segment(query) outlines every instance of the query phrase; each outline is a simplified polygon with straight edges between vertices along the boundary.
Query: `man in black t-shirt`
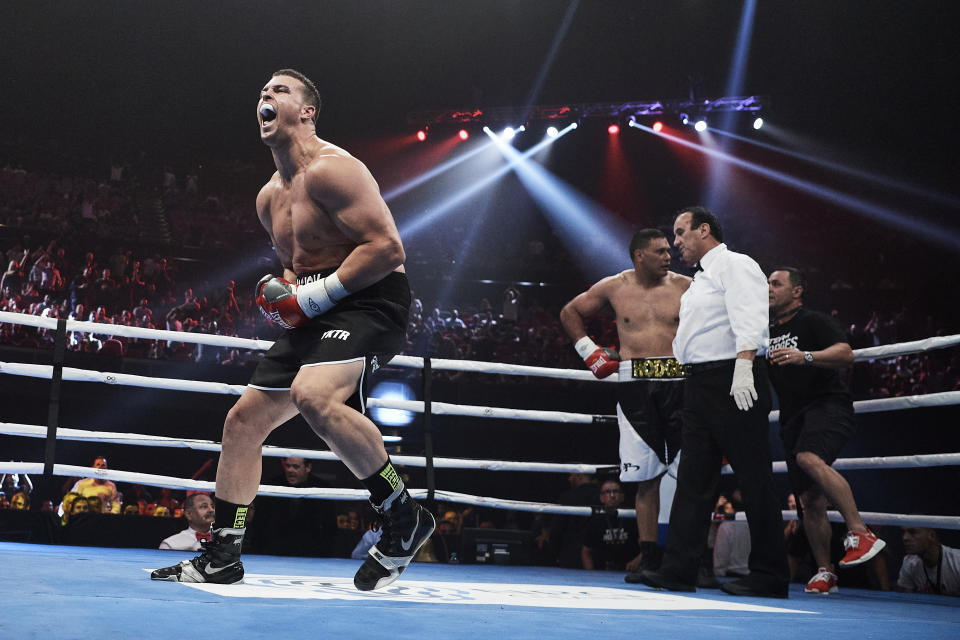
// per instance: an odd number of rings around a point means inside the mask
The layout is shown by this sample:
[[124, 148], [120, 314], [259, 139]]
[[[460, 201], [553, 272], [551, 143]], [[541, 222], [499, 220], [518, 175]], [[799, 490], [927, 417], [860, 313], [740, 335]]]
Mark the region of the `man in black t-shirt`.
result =
[[600, 499], [603, 509], [598, 511], [588, 520], [584, 531], [582, 553], [582, 564], [585, 569], [614, 570], [634, 569], [639, 563], [638, 529], [635, 520], [618, 518], [617, 509], [624, 504], [624, 492], [621, 484], [617, 480], [609, 479], [601, 485]]
[[805, 284], [803, 273], [791, 266], [774, 270], [768, 278], [771, 319], [769, 360], [771, 364], [770, 379], [779, 397], [781, 433], [784, 444], [789, 478], [795, 492], [799, 496], [801, 518], [818, 570], [804, 590], [809, 593], [827, 594], [836, 592], [837, 579], [830, 561], [831, 530], [827, 515], [827, 505], [833, 504], [844, 518], [848, 531], [844, 544], [846, 553], [839, 563], [841, 567], [854, 566], [870, 560], [885, 547], [884, 541], [876, 537], [863, 523], [848, 482], [830, 466], [855, 431], [854, 414], [850, 392], [837, 371], [853, 364], [853, 353], [844, 333], [831, 317], [804, 308], [802, 300]]
[[[316, 557], [333, 555], [337, 526], [334, 504], [327, 500], [303, 497], [296, 498], [262, 496], [257, 498], [255, 514], [250, 526], [250, 547], [253, 552], [272, 555]], [[301, 489], [328, 486], [323, 480], [312, 472], [312, 462], [300, 457], [281, 458], [282, 475], [267, 478], [263, 484]]]

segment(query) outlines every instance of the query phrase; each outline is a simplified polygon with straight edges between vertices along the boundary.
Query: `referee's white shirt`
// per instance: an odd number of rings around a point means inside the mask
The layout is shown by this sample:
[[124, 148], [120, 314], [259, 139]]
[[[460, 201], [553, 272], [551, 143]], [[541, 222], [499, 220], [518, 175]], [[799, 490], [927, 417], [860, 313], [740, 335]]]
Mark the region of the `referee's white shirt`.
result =
[[673, 342], [673, 351], [679, 363], [688, 364], [734, 359], [740, 351], [757, 350], [757, 357], [765, 355], [769, 344], [769, 287], [764, 273], [753, 259], [746, 255], [730, 251], [725, 244], [721, 243], [706, 253], [700, 261], [701, 271], [697, 272], [691, 285], [681, 298], [678, 329]]
[[172, 535], [164, 539], [159, 545], [159, 549], [169, 549], [185, 551], [199, 551], [201, 548], [200, 543], [196, 536], [199, 532], [189, 527], [187, 529]]

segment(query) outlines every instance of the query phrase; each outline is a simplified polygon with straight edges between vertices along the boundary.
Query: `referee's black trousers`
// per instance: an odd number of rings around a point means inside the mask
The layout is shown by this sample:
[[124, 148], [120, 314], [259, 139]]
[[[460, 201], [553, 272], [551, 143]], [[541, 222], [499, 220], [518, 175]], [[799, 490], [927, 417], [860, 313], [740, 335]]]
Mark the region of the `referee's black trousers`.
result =
[[754, 380], [759, 399], [749, 411], [740, 411], [730, 395], [734, 366], [733, 361], [690, 376], [685, 382], [682, 439], [676, 491], [670, 517], [667, 544], [660, 572], [688, 584], [695, 584], [717, 494], [722, 457], [726, 456], [736, 475], [748, 521], [751, 539], [749, 566], [752, 581], [760, 588], [776, 589], [788, 583], [789, 577], [783, 533], [784, 524], [771, 469], [768, 415], [772, 405], [765, 360], [759, 356], [754, 363]]

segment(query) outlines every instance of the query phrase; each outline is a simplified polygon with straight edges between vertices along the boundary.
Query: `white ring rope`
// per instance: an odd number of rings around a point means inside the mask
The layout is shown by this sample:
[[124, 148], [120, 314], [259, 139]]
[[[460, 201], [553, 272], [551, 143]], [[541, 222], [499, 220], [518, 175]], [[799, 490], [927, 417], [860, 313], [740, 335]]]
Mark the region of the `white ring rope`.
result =
[[[67, 333], [77, 332], [177, 342], [184, 342], [215, 346], [260, 350], [267, 350], [273, 345], [272, 341], [200, 333], [164, 330], [73, 320], [66, 320]], [[0, 322], [5, 322], [52, 330], [57, 330], [58, 318], [35, 316], [29, 314], [6, 312], [0, 312]]]
[[[450, 458], [434, 457], [434, 468], [500, 471], [517, 471], [595, 474], [604, 469], [618, 468], [619, 464], [517, 462], [493, 460]], [[195, 439], [181, 439], [141, 434], [58, 428], [57, 439], [119, 444], [182, 448], [201, 451], [220, 452], [221, 444], [212, 441]], [[833, 468], [849, 470], [921, 468], [960, 465], [960, 453], [937, 454], [839, 459], [832, 464]], [[262, 455], [268, 457], [301, 457], [312, 460], [337, 461], [338, 457], [330, 451], [278, 447], [264, 444]], [[0, 435], [7, 435], [40, 438], [46, 437], [48, 428], [44, 426], [0, 422]], [[426, 458], [418, 456], [391, 455], [391, 460], [401, 465], [415, 467], [426, 467]], [[773, 473], [786, 473], [786, 461], [775, 461], [772, 465]], [[732, 468], [725, 466], [722, 473], [732, 473]]]
[[[213, 382], [149, 377], [111, 372], [103, 372], [65, 367], [62, 371], [62, 379], [66, 381], [95, 382], [158, 389], [234, 395], [241, 395], [247, 386]], [[562, 412], [459, 405], [440, 402], [431, 402], [431, 414], [582, 424], [594, 424], [598, 422], [616, 422], [616, 417], [612, 415], [597, 415]], [[867, 413], [929, 407], [940, 407], [960, 404], [960, 390], [919, 395], [876, 399], [853, 402], [855, 413]], [[0, 373], [49, 379], [53, 376], [53, 366], [21, 363], [0, 362]], [[399, 409], [420, 413], [424, 412], [424, 401], [390, 400], [369, 398], [367, 403], [369, 407]], [[775, 423], [779, 418], [779, 411], [772, 411], [769, 420]]]
[[[180, 332], [71, 320], [66, 320], [66, 330], [127, 337], [186, 342], [215, 346], [261, 350], [268, 350], [273, 343], [268, 341], [190, 332]], [[436, 369], [480, 373], [514, 375], [523, 375], [591, 381], [598, 381], [589, 371], [490, 362], [441, 359], [431, 359], [431, 366]], [[919, 353], [946, 348], [960, 344], [959, 335], [933, 337], [922, 340], [854, 350], [855, 361], [886, 358]], [[0, 312], [0, 322], [5, 322], [55, 330], [59, 319], [9, 312]], [[412, 368], [423, 368], [423, 358], [410, 356], [396, 356], [389, 364]], [[602, 380], [606, 382], [617, 382], [618, 373]]]
[[[216, 486], [214, 482], [178, 478], [174, 477], [71, 465], [56, 464], [53, 471], [54, 475], [72, 477], [96, 477], [114, 481], [182, 490], [213, 491]], [[470, 505], [537, 513], [580, 516], [591, 516], [595, 511], [592, 507], [559, 505], [479, 496], [450, 491], [436, 490], [434, 495], [437, 500]], [[278, 497], [299, 497], [345, 501], [366, 500], [370, 495], [365, 489], [311, 488], [302, 489], [271, 485], [259, 485], [258, 495]], [[960, 529], [960, 517], [949, 516], [909, 515], [868, 512], [860, 512], [861, 516], [866, 524], [906, 526], [923, 526], [950, 529]], [[0, 462], [0, 473], [39, 474], [43, 472], [43, 463]], [[635, 511], [631, 509], [617, 509], [619, 518], [635, 518]], [[423, 499], [428, 495], [426, 489], [408, 489], [413, 497]], [[827, 511], [830, 522], [845, 522], [838, 511]], [[781, 513], [785, 520], [797, 520], [796, 511], [785, 511]], [[746, 513], [740, 512], [736, 514], [736, 520], [746, 520]]]
[[[269, 349], [273, 342], [197, 333], [169, 331], [67, 320], [66, 330], [258, 350]], [[171, 390], [240, 395], [246, 387], [242, 385], [107, 373], [64, 367], [62, 380], [94, 382]], [[614, 420], [613, 416], [469, 406], [435, 402], [430, 404], [432, 414], [531, 420], [586, 424]], [[588, 371], [496, 363], [437, 359], [430, 362], [433, 369], [595, 381]], [[95, 475], [115, 480], [177, 489], [214, 490], [214, 483], [147, 474], [55, 464], [54, 475]], [[146, 435], [59, 429], [58, 438], [175, 447], [217, 451], [221, 446], [209, 441], [177, 439]], [[594, 473], [599, 468], [611, 468], [619, 465], [556, 464], [434, 458], [434, 467], [443, 468]], [[592, 515], [591, 507], [577, 507], [501, 499], [437, 490], [435, 498], [460, 503], [545, 513]], [[960, 454], [927, 455], [844, 459], [835, 461], [836, 468], [849, 469], [910, 468], [959, 464]], [[854, 402], [856, 413], [960, 404], [960, 392], [945, 392], [915, 396]], [[960, 345], [960, 335], [955, 335], [854, 351], [856, 361], [893, 357]], [[960, 529], [960, 516], [914, 516], [864, 512], [860, 514], [868, 524], [905, 524]], [[351, 489], [301, 489], [263, 485], [258, 493], [269, 496], [310, 497], [344, 500], [366, 499], [367, 491]], [[0, 373], [50, 379], [53, 375], [53, 366], [0, 362]], [[58, 319], [0, 311], [0, 321], [53, 330], [57, 328]], [[264, 455], [305, 457], [317, 460], [336, 459], [333, 453], [265, 446]], [[47, 427], [1, 423], [0, 434], [45, 437]], [[370, 398], [370, 407], [396, 408], [424, 413], [423, 401], [389, 401]], [[43, 473], [43, 463], [0, 463], [1, 472]], [[397, 355], [389, 364], [422, 369], [424, 358]], [[412, 466], [425, 466], [425, 458], [396, 455], [395, 462]], [[785, 472], [786, 462], [773, 462], [773, 472]], [[843, 522], [839, 512], [828, 512], [831, 522]], [[634, 510], [619, 509], [619, 517], [634, 517]], [[425, 497], [427, 490], [410, 490], [415, 497]], [[785, 519], [796, 519], [795, 512], [784, 512]], [[779, 412], [771, 412], [770, 421], [778, 420]], [[604, 381], [616, 383], [618, 376], [611, 376]]]
[[908, 355], [946, 348], [960, 344], [960, 334], [950, 336], [938, 336], [909, 342], [865, 348], [854, 350], [854, 354], [856, 362], [878, 359], [884, 359], [902, 355]]

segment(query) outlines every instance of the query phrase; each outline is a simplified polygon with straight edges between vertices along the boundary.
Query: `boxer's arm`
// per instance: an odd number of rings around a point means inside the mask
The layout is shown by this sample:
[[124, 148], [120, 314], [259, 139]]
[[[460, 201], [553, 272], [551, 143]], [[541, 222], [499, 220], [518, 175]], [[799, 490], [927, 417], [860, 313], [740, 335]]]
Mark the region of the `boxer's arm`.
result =
[[283, 255], [282, 249], [278, 244], [274, 234], [272, 218], [270, 208], [270, 201], [279, 175], [275, 173], [273, 177], [262, 187], [256, 198], [256, 209], [259, 221], [266, 232], [275, 251], [283, 266], [284, 270], [283, 278], [292, 283], [296, 283], [296, 276], [290, 267], [292, 264], [292, 255]]
[[609, 303], [608, 287], [612, 286], [613, 278], [608, 278], [596, 284], [587, 291], [577, 296], [561, 310], [560, 318], [566, 332], [574, 343], [574, 347], [587, 366], [598, 379], [606, 378], [618, 370], [619, 356], [614, 350], [597, 346], [586, 333], [584, 322], [585, 318], [604, 309]]
[[586, 330], [584, 322], [585, 318], [600, 312], [609, 306], [609, 299], [608, 290], [610, 283], [610, 278], [605, 278], [574, 298], [561, 309], [560, 316], [561, 323], [569, 338], [575, 343], [586, 335]]
[[340, 283], [348, 292], [358, 291], [381, 280], [402, 265], [405, 259], [405, 254], [399, 234], [392, 216], [380, 193], [377, 183], [364, 165], [355, 159], [336, 156], [329, 156], [320, 159], [311, 166], [306, 175], [306, 185], [310, 197], [328, 213], [340, 232], [357, 245], [335, 271]]

